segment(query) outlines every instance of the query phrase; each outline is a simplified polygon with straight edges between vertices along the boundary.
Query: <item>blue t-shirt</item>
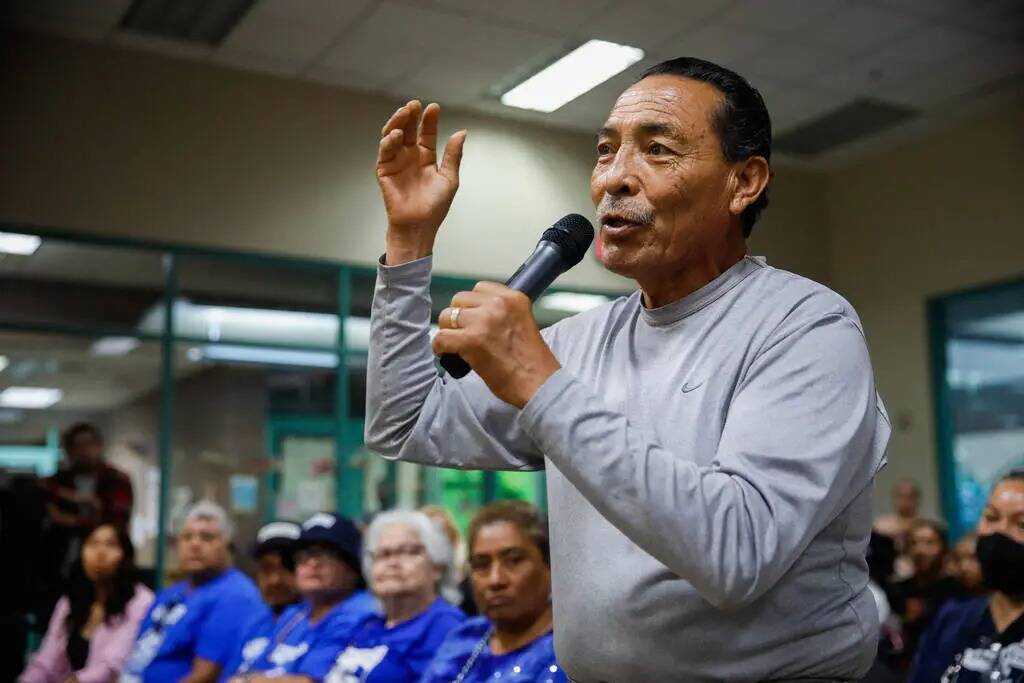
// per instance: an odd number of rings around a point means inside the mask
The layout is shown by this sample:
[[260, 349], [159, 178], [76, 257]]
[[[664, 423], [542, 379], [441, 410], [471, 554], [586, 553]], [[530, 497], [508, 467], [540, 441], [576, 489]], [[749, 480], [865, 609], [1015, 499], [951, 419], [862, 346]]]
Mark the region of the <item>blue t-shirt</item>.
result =
[[247, 668], [247, 672], [260, 672], [272, 676], [290, 674], [307, 676], [315, 681], [321, 681], [332, 666], [338, 654], [346, 648], [369, 620], [378, 614], [374, 600], [367, 591], [357, 591], [337, 605], [315, 624], [309, 622], [310, 607], [307, 602], [288, 608], [278, 619], [266, 643], [262, 644], [261, 651]]
[[490, 635], [491, 625], [487, 618], [479, 617], [468, 620], [452, 631], [443, 643], [419, 683], [450, 683], [456, 679], [476, 650], [480, 647], [479, 654], [467, 672], [462, 683], [478, 683], [499, 681], [516, 681], [522, 683], [567, 683], [567, 676], [556, 660], [551, 631], [518, 649], [501, 655], [493, 655], [485, 639]]
[[222, 683], [235, 674], [249, 671], [251, 666], [266, 648], [270, 641], [277, 619], [271, 609], [264, 604], [264, 609], [260, 610], [241, 631], [233, 652], [223, 670], [219, 680]]
[[973, 683], [977, 681], [997, 681], [1001, 683], [1024, 683], [1024, 616], [1020, 617], [1000, 634], [996, 633], [989, 608], [989, 598], [984, 597], [966, 601], [952, 600], [944, 605], [921, 639], [908, 683], [935, 683], [948, 671], [956, 683]]
[[250, 622], [263, 607], [262, 599], [252, 581], [234, 568], [193, 589], [189, 582], [178, 583], [160, 592], [140, 625], [138, 638], [121, 674], [121, 683], [162, 683], [179, 680], [190, 672], [195, 658], [199, 657], [223, 666], [230, 660], [238, 640], [238, 625]]
[[387, 627], [385, 617], [378, 615], [369, 620], [353, 641], [337, 658], [325, 681], [329, 683], [416, 683], [449, 632], [465, 620], [465, 614], [439, 597], [422, 613], [391, 628]]

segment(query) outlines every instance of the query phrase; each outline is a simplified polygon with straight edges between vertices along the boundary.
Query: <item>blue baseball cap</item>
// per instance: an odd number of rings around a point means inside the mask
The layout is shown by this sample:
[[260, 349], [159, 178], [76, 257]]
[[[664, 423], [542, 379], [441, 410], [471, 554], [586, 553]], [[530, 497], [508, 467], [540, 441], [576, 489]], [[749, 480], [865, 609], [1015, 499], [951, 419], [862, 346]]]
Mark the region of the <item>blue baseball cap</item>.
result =
[[362, 577], [361, 564], [362, 534], [353, 521], [346, 517], [332, 513], [320, 512], [314, 514], [302, 524], [302, 530], [295, 544], [295, 549], [299, 550], [314, 544], [327, 546], [338, 551], [339, 555]]

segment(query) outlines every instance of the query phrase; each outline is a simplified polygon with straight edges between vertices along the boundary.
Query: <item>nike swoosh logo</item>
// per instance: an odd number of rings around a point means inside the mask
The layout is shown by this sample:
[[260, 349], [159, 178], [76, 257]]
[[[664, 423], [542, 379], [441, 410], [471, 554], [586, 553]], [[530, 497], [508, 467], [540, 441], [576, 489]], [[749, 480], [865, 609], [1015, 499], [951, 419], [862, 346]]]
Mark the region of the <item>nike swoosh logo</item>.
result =
[[689, 393], [699, 388], [703, 385], [703, 382], [692, 385], [688, 383], [684, 384], [681, 388], [682, 393]]

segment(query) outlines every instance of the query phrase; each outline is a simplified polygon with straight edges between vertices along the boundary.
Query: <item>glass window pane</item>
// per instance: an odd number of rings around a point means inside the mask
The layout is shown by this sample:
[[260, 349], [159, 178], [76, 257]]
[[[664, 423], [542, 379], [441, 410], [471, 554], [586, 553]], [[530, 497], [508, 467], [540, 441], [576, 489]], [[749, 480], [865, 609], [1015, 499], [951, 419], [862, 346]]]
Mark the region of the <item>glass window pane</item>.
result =
[[[317, 367], [281, 358], [237, 357], [219, 352], [225, 345], [184, 342], [175, 345], [175, 369], [172, 464], [168, 501], [169, 529], [172, 535], [179, 530], [188, 504], [206, 498], [224, 506], [235, 522], [240, 553], [235, 556], [241, 566], [248, 568], [252, 564], [245, 551], [262, 522], [277, 517], [302, 520], [315, 510], [334, 510], [337, 503], [336, 423], [336, 370], [332, 367]], [[172, 537], [170, 539], [167, 568], [173, 578], [176, 565]]]
[[544, 476], [542, 472], [501, 471], [496, 473], [497, 481], [496, 499], [510, 499], [526, 501], [542, 509], [546, 507], [544, 492]]
[[[264, 346], [270, 356], [272, 347], [290, 347], [309, 350], [305, 353], [291, 353], [281, 357], [286, 361], [321, 367], [332, 367], [333, 354], [316, 353], [321, 350], [333, 351], [337, 347], [338, 331], [337, 302], [337, 269], [315, 266], [279, 265], [260, 260], [185, 255], [178, 259], [178, 296], [175, 302], [175, 336], [223, 344], [238, 342]], [[225, 347], [224, 354], [245, 355], [243, 351]], [[160, 328], [159, 321], [154, 321], [156, 331]]]
[[[158, 447], [161, 354], [159, 343], [128, 339], [114, 353], [101, 337], [45, 333], [0, 332], [0, 471], [6, 472], [4, 487], [20, 477], [48, 477], [61, 469], [61, 480], [53, 483], [48, 492], [61, 515], [48, 523], [41, 545], [45, 553], [57, 549], [50, 562], [40, 564], [44, 572], [59, 572], [74, 552], [70, 530], [92, 519], [122, 519], [112, 508], [120, 505], [115, 491], [98, 482], [90, 467], [71, 471], [71, 462], [61, 445], [61, 435], [74, 423], [88, 423], [96, 427], [102, 437], [98, 451], [108, 464], [129, 476], [135, 497], [128, 521], [139, 567], [151, 570], [155, 561], [159, 488]], [[60, 579], [49, 574], [39, 579], [43, 584]]]
[[145, 320], [160, 317], [163, 286], [162, 254], [158, 251], [114, 246], [99, 246], [46, 237], [41, 239], [33, 253], [14, 254], [0, 250], [0, 322], [37, 325], [50, 323], [54, 326], [111, 330], [138, 331]]
[[953, 524], [963, 531], [977, 523], [992, 485], [1007, 470], [1024, 465], [1024, 283], [952, 297], [944, 304], [947, 337], [944, 342], [946, 366], [945, 387], [949, 402], [952, 440], [951, 447], [955, 502], [959, 519]]

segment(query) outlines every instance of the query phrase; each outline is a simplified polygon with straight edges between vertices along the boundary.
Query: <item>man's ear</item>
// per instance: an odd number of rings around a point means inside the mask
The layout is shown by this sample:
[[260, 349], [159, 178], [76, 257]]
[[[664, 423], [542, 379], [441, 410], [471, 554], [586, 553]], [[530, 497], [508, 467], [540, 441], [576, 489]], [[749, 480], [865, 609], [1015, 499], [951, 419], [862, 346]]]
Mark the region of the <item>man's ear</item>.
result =
[[771, 177], [771, 171], [767, 160], [760, 156], [754, 156], [737, 163], [734, 170], [734, 178], [735, 186], [730, 203], [730, 212], [737, 216], [741, 215], [746, 208], [755, 202], [764, 191]]

